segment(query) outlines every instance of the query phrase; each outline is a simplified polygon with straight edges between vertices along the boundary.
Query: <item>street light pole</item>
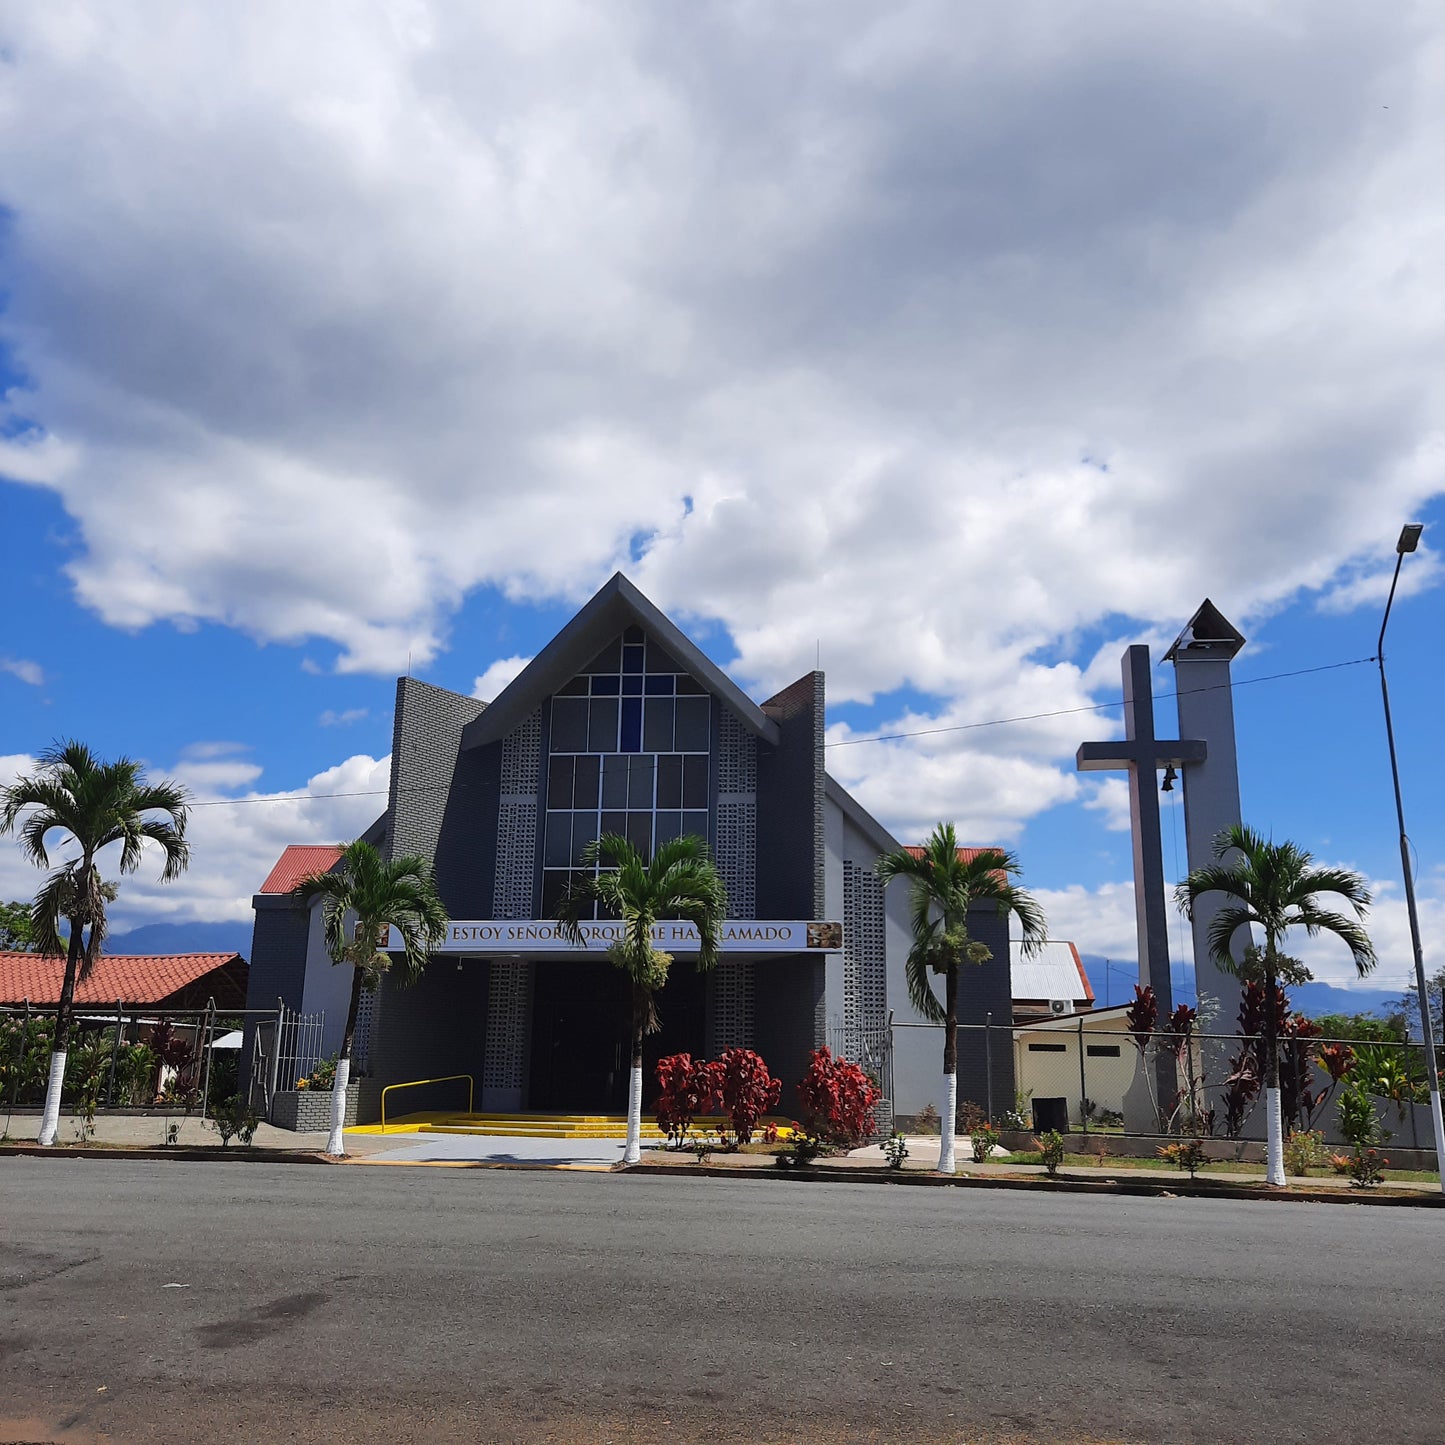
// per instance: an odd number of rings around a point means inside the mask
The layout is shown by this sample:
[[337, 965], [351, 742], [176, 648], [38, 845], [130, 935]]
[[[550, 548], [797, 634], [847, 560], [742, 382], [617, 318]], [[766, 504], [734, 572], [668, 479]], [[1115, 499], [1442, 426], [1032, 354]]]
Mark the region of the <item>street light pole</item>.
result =
[[1445, 1129], [1436, 1059], [1434, 1032], [1424, 966], [1422, 945], [1402, 796], [1385, 671], [1384, 638], [1404, 556], [1415, 551], [1423, 528], [1421, 524], [1406, 524], [1397, 543], [1397, 560], [1377, 646], [1383, 704], [1400, 838], [1400, 847], [1408, 917], [1411, 933], [1418, 998], [1421, 1012], [1423, 1042], [1438, 1169], [1441, 1174], [1441, 1189], [1445, 1193]]

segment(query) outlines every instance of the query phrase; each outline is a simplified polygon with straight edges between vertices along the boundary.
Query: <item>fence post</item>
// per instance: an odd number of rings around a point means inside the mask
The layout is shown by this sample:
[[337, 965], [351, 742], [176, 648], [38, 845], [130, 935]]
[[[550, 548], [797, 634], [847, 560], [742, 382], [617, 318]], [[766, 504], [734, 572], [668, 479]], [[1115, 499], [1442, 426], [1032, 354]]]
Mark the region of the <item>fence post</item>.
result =
[[115, 1078], [117, 1058], [124, 1023], [123, 1008], [123, 1001], [118, 998], [117, 1004], [116, 1031], [109, 1064], [109, 1070], [106, 1097], [106, 1104], [107, 1108], [113, 1107]]
[[28, 998], [24, 1001], [24, 1014], [18, 1039], [13, 1072], [11, 1096], [11, 1113], [17, 1105], [21, 1068], [29, 1038], [30, 1007]]
[[1088, 1133], [1087, 1090], [1085, 1072], [1085, 1041], [1083, 1016], [1079, 1015], [1077, 1022], [1077, 1036], [1079, 1060], [1080, 1113], [1082, 1132]]
[[278, 996], [278, 1009], [270, 1071], [270, 1078], [266, 1101], [268, 1118], [276, 1094], [277, 1088], [285, 1009], [284, 1000]]
[[992, 1038], [992, 1012], [987, 1012], [985, 1023], [986, 1086], [986, 1109], [988, 1121], [991, 1127], [994, 1113], [993, 1102]]
[[212, 1059], [211, 1045], [214, 1033], [215, 1005], [214, 998], [209, 996], [207, 1006], [202, 1100], [201, 1105], [201, 1118], [204, 1122], [207, 1112]]

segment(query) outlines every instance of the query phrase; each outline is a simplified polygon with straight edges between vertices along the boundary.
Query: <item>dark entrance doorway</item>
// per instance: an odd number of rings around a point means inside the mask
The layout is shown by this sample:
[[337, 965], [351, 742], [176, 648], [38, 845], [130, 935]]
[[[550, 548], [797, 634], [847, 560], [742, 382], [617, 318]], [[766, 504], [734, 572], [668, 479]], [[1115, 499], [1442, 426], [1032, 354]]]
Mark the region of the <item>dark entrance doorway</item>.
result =
[[[535, 963], [528, 1110], [535, 1112], [625, 1113], [630, 1055], [630, 992], [623, 974], [605, 958]], [[656, 999], [663, 1029], [644, 1041], [644, 1113], [656, 1092], [654, 1069], [659, 1057], [682, 1050], [699, 1056], [705, 1049], [705, 986], [689, 959], [675, 960], [666, 985]]]

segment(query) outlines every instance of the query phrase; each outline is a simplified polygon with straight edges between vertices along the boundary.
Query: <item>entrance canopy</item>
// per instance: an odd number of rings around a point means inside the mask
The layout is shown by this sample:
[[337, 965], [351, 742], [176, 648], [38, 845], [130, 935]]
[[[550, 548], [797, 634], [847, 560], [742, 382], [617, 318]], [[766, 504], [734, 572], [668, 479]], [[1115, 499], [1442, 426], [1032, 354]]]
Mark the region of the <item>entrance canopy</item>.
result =
[[[452, 920], [448, 925], [445, 939], [433, 951], [437, 953], [476, 956], [525, 954], [581, 957], [603, 953], [622, 939], [623, 925], [617, 920], [582, 921], [580, 925], [582, 944], [570, 943], [556, 920], [541, 920]], [[842, 924], [818, 921], [727, 920], [722, 927], [719, 951], [731, 955], [794, 953], [834, 953], [843, 950]], [[687, 955], [698, 951], [698, 933], [692, 924], [681, 921], [661, 921], [651, 929], [654, 946], [672, 953]], [[387, 947], [395, 952], [402, 947], [399, 933], [392, 929]]]

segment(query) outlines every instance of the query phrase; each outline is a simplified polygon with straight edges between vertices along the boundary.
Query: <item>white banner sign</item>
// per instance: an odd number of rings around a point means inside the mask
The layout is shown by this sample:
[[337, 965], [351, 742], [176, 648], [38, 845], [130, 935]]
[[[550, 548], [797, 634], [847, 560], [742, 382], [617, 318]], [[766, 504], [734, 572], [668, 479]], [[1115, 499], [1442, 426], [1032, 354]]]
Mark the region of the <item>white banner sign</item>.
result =
[[[622, 938], [622, 924], [616, 921], [583, 921], [580, 926], [584, 940], [580, 946], [569, 943], [556, 920], [454, 920], [448, 923], [446, 937], [434, 952], [456, 954], [561, 954], [602, 953]], [[757, 920], [728, 920], [723, 925], [720, 946], [722, 952], [759, 954], [839, 951], [842, 947], [842, 924], [834, 922]], [[656, 924], [652, 930], [654, 945], [671, 953], [696, 953], [699, 938], [695, 927], [687, 922], [669, 921]], [[392, 928], [387, 946], [393, 951], [401, 949], [399, 933]]]

